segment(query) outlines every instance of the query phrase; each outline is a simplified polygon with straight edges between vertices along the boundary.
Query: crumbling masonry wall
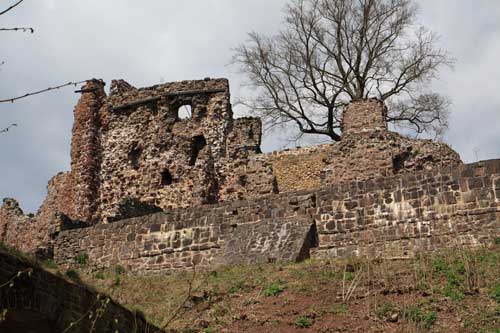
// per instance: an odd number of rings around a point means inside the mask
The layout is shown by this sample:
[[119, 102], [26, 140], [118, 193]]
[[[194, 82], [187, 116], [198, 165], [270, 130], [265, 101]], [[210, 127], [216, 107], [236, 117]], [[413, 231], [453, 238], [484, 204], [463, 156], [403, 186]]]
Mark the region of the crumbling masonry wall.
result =
[[[49, 182], [47, 198], [35, 216], [25, 216], [14, 199], [8, 199], [0, 209], [0, 241], [30, 252], [38, 251], [49, 256], [53, 236], [61, 231], [115, 221], [137, 215], [124, 213], [137, 203], [148, 212], [202, 206], [216, 203], [252, 200], [280, 192], [294, 195], [298, 191], [341, 186], [350, 182], [439, 170], [447, 166], [458, 167], [462, 163], [458, 154], [445, 144], [428, 140], [410, 139], [388, 130], [386, 120], [387, 111], [383, 102], [373, 99], [352, 102], [344, 109], [341, 141], [330, 144], [265, 154], [260, 149], [262, 130], [261, 120], [254, 118], [233, 119], [228, 81], [222, 78], [168, 83], [145, 88], [136, 88], [122, 80], [112, 82], [109, 97], [104, 93], [104, 82], [92, 79], [79, 91], [82, 95], [74, 111], [75, 120], [71, 148], [71, 171], [57, 175]], [[182, 111], [186, 108], [192, 111], [187, 117], [182, 117]]]
[[[233, 120], [228, 83], [225, 79], [208, 80], [184, 81], [140, 89], [134, 88], [122, 81], [112, 83], [110, 96], [103, 101], [103, 106], [99, 111], [100, 170], [97, 179], [99, 183], [97, 201], [99, 205], [97, 216], [103, 219], [114, 216], [121, 201], [129, 197], [165, 209], [203, 205], [236, 198], [242, 199], [275, 192], [272, 170], [261, 164], [248, 162], [251, 156], [260, 152], [261, 123], [258, 119]], [[188, 105], [192, 111], [189, 119], [180, 119], [179, 110]], [[261, 182], [240, 180], [254, 173]]]
[[223, 265], [250, 263], [266, 263], [272, 261], [298, 261], [308, 257], [310, 248], [315, 242], [314, 220], [312, 219], [315, 203], [314, 194], [292, 194], [290, 195], [276, 195], [265, 198], [212, 205], [196, 208], [179, 209], [118, 222], [61, 232], [55, 240], [54, 249], [55, 262], [63, 266], [71, 266], [80, 252], [88, 254], [91, 266], [107, 267], [119, 264], [136, 273], [168, 273], [169, 271], [187, 269], [195, 266], [199, 269], [211, 269]]
[[286, 260], [291, 261], [312, 257], [347, 257], [356, 255], [393, 258], [409, 257], [421, 252], [456, 246], [474, 246], [491, 243], [500, 233], [500, 159], [473, 164], [376, 179], [352, 182], [309, 191], [271, 195], [264, 198], [207, 206], [201, 209], [189, 208], [88, 228], [61, 232], [56, 239], [54, 251], [58, 264], [71, 266], [80, 252], [88, 253], [92, 265], [101, 266], [123, 265], [139, 273], [155, 273], [186, 269], [195, 265], [201, 269], [212, 269], [220, 265]]

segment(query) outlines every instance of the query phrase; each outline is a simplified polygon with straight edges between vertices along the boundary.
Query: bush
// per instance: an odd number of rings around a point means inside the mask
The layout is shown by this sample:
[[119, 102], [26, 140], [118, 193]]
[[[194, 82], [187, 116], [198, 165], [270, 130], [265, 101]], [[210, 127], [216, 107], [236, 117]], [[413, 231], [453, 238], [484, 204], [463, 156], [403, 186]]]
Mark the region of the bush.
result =
[[114, 267], [115, 274], [118, 275], [123, 275], [126, 271], [124, 267], [120, 265], [118, 265]]
[[267, 297], [273, 296], [276, 296], [284, 291], [285, 287], [280, 281], [273, 283], [263, 290], [263, 295]]
[[76, 282], [80, 282], [81, 279], [80, 278], [79, 274], [76, 270], [72, 269], [70, 269], [65, 272], [65, 276], [72, 280]]
[[297, 318], [295, 322], [295, 326], [299, 327], [300, 328], [308, 328], [312, 326], [312, 322], [309, 318], [302, 316], [298, 318]]
[[75, 258], [76, 262], [80, 265], [83, 266], [87, 264], [89, 258], [87, 253], [83, 252], [80, 252]]
[[409, 322], [411, 322], [421, 328], [428, 330], [433, 326], [437, 319], [437, 314], [433, 311], [423, 312], [420, 308], [415, 306], [408, 307], [403, 313], [403, 317]]
[[57, 269], [58, 267], [56, 263], [51, 259], [43, 260], [41, 264], [43, 268], [48, 269]]
[[495, 284], [491, 289], [489, 294], [491, 298], [495, 300], [496, 302], [500, 303], [500, 284]]
[[465, 297], [465, 295], [453, 285], [448, 283], [442, 290], [442, 294], [447, 297], [448, 297], [454, 301], [462, 301]]
[[381, 306], [375, 311], [375, 314], [381, 319], [387, 318], [393, 311], [394, 310], [394, 306], [390, 303], [386, 303]]

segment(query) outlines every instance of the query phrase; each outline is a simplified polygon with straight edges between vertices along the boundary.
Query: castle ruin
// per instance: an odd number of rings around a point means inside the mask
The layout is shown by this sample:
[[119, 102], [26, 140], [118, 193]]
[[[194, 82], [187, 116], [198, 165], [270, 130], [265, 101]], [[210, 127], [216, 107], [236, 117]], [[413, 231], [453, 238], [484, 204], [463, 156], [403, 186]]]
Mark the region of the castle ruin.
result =
[[[71, 171], [56, 175], [49, 183], [47, 197], [35, 216], [25, 216], [14, 199], [5, 199], [0, 210], [0, 241], [25, 251], [52, 256], [61, 264], [70, 264], [78, 253], [86, 252], [95, 266], [106, 266], [118, 263], [139, 272], [181, 269], [195, 265], [210, 267], [221, 264], [275, 260], [299, 260], [310, 256], [381, 255], [387, 250], [395, 255], [406, 255], [443, 246], [458, 233], [466, 244], [484, 243], [498, 231], [499, 216], [500, 164], [496, 161], [474, 165], [463, 165], [458, 154], [445, 144], [429, 140], [413, 140], [388, 130], [385, 104], [375, 99], [351, 102], [344, 110], [341, 142], [270, 153], [261, 153], [262, 124], [258, 118], [233, 119], [228, 81], [222, 78], [162, 84], [146, 88], [135, 88], [123, 80], [113, 81], [107, 97], [102, 80], [91, 80], [79, 91], [82, 95], [75, 109], [71, 153]], [[470, 213], [488, 209], [475, 218], [469, 218]], [[180, 115], [185, 108], [192, 111], [186, 118]], [[133, 209], [145, 212], [129, 214]]]

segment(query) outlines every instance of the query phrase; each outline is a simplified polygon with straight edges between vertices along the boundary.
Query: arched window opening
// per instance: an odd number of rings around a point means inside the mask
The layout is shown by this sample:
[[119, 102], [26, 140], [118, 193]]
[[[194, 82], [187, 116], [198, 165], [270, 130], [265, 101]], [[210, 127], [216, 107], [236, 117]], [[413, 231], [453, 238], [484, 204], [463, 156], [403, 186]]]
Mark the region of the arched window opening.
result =
[[199, 135], [194, 137], [193, 137], [191, 141], [191, 155], [189, 164], [190, 166], [194, 166], [198, 158], [199, 154], [203, 148], [207, 145], [206, 140], [203, 135]]
[[178, 119], [182, 120], [186, 119], [190, 119], [192, 116], [192, 106], [188, 104], [187, 104], [179, 107], [178, 112]]
[[172, 184], [173, 182], [173, 178], [171, 174], [168, 170], [164, 170], [161, 174], [161, 185], [166, 186], [168, 186]]

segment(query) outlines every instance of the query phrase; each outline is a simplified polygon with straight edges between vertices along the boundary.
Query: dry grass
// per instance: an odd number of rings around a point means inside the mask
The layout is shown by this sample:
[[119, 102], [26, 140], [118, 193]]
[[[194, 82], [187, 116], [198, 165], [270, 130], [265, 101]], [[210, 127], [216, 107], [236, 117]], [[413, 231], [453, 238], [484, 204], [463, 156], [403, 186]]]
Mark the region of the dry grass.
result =
[[[177, 310], [181, 310], [178, 317], [169, 324], [169, 328], [181, 332], [334, 332], [342, 331], [357, 332], [500, 332], [500, 301], [495, 298], [495, 292], [500, 296], [500, 246], [471, 250], [458, 248], [425, 255], [411, 260], [390, 261], [384, 260], [369, 261], [356, 258], [347, 260], [311, 261], [295, 264], [280, 263], [222, 268], [212, 272], [197, 273], [193, 280], [192, 271], [162, 276], [136, 276], [128, 274], [119, 267], [91, 273], [80, 273], [82, 281], [109, 295], [130, 309], [143, 313], [147, 319], [156, 325], [163, 326]], [[186, 297], [191, 287], [192, 291], [186, 302]]]

